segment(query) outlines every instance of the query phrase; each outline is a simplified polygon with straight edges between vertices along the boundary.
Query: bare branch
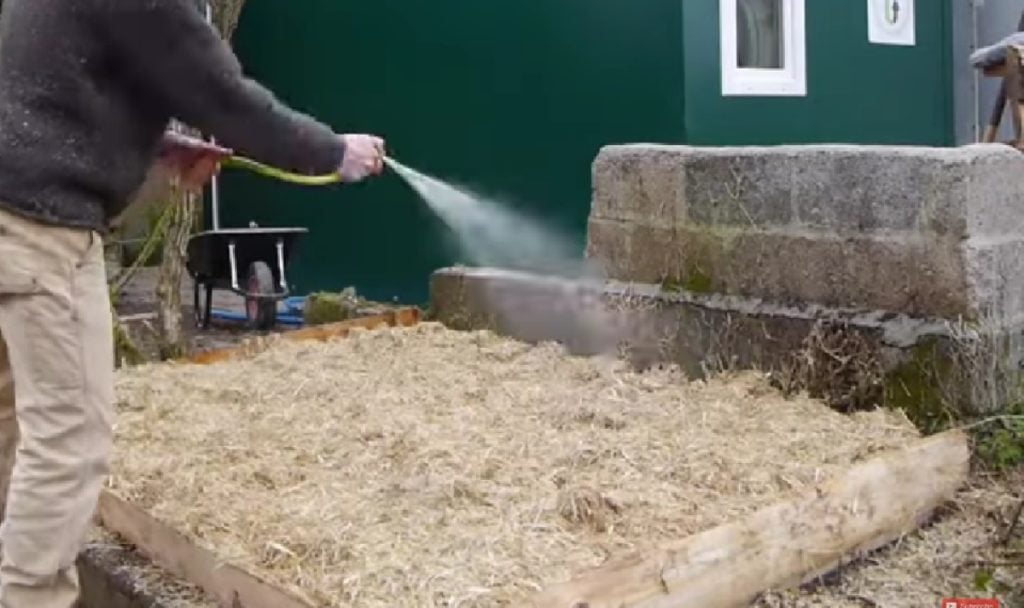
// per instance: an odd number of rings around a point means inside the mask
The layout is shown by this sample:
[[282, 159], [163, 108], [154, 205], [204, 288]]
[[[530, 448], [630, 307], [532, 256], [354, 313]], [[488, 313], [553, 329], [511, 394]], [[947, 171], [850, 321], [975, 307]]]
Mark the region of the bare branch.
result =
[[212, 8], [214, 24], [226, 40], [230, 41], [236, 31], [245, 0], [210, 0]]

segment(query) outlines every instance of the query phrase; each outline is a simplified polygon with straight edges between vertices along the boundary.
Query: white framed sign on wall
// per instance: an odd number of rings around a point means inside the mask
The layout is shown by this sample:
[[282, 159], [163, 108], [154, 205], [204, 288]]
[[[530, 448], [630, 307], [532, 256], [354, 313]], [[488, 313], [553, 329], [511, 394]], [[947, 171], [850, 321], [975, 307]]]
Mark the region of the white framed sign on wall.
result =
[[915, 0], [867, 0], [869, 42], [876, 44], [914, 46], [916, 42]]

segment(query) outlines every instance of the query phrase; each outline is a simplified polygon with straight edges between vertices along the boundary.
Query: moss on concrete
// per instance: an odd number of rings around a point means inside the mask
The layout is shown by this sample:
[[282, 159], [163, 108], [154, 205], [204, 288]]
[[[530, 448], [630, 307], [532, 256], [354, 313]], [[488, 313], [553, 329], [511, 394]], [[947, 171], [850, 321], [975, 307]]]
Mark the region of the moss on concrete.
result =
[[703, 272], [700, 268], [694, 267], [688, 271], [688, 275], [685, 282], [685, 289], [693, 293], [700, 294], [709, 294], [713, 292], [713, 280], [710, 274]]
[[706, 295], [726, 291], [721, 283], [721, 277], [716, 277], [717, 271], [727, 270], [729, 266], [728, 260], [734, 259], [734, 250], [744, 233], [731, 226], [701, 226], [698, 232], [689, 232], [683, 250], [685, 261], [683, 268], [684, 276], [680, 277], [680, 282], [686, 290], [692, 293]]
[[665, 278], [660, 285], [662, 291], [666, 293], [679, 293], [685, 291], [685, 287], [683, 283], [673, 278]]
[[688, 292], [694, 294], [705, 295], [714, 293], [712, 278], [698, 269], [688, 272], [682, 280], [675, 278], [667, 278], [662, 281], [660, 285], [662, 291], [666, 293], [675, 293]]
[[959, 418], [956, 403], [958, 396], [949, 394], [942, 384], [942, 378], [951, 379], [954, 374], [953, 363], [938, 338], [929, 338], [913, 347], [909, 359], [885, 375], [885, 405], [891, 408], [903, 410], [915, 425], [925, 433], [933, 433], [948, 427]]

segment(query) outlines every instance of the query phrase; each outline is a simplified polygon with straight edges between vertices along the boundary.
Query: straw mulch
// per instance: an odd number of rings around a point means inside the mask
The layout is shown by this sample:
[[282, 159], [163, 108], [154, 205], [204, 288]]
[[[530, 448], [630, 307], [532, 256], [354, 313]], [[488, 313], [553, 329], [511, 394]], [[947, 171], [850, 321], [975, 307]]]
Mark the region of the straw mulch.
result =
[[113, 489], [222, 556], [320, 606], [497, 606], [513, 604], [538, 589], [619, 555], [685, 536], [752, 512], [848, 467], [852, 461], [918, 437], [912, 425], [900, 415], [880, 411], [844, 416], [806, 398], [783, 399], [760, 375], [749, 374], [692, 384], [674, 368], [635, 373], [616, 360], [572, 358], [555, 345], [530, 346], [483, 332], [463, 333], [424, 323], [414, 328], [356, 332], [348, 339], [325, 343], [281, 343], [248, 360], [209, 366], [167, 365], [129, 369], [119, 375], [119, 419]]

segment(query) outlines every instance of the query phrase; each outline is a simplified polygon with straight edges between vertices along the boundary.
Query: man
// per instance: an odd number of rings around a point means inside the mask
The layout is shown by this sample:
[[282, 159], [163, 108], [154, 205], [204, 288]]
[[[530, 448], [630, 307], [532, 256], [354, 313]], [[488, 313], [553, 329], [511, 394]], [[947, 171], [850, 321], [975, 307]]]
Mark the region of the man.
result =
[[[79, 593], [74, 562], [84, 540], [108, 467], [113, 418], [113, 354], [110, 313], [101, 241], [111, 219], [120, 214], [156, 157], [174, 165], [194, 187], [206, 182], [230, 148], [257, 160], [296, 172], [318, 174], [339, 171], [346, 182], [358, 181], [383, 171], [383, 141], [367, 135], [339, 135], [311, 118], [286, 108], [260, 85], [244, 78], [236, 59], [190, 0], [4, 0], [0, 14], [0, 400], [0, 452], [9, 455], [16, 446], [0, 537], [0, 608], [71, 608]], [[216, 137], [226, 149], [163, 135], [172, 117]]]

